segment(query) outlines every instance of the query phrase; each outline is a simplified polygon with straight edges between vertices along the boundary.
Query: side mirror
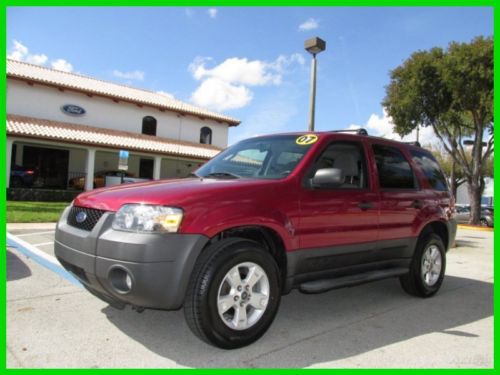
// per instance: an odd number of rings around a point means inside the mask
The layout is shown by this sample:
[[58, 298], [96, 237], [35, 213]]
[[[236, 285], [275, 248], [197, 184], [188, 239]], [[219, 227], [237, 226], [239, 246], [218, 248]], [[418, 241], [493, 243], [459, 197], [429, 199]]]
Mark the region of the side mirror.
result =
[[329, 187], [331, 188], [339, 186], [344, 183], [344, 177], [341, 169], [337, 168], [325, 168], [321, 169], [318, 169], [315, 174], [313, 178], [311, 179], [312, 187], [315, 188]]

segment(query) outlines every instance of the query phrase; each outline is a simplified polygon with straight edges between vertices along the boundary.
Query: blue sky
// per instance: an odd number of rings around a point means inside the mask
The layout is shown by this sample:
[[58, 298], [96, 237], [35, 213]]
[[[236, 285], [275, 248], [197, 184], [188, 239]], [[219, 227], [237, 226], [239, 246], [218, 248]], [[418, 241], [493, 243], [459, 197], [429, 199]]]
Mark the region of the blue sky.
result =
[[389, 136], [391, 132], [390, 119], [384, 116], [381, 105], [391, 69], [395, 68], [415, 51], [436, 46], [445, 47], [452, 41], [469, 41], [477, 35], [493, 35], [493, 7], [343, 7], [147, 7], [141, 8], [117, 7], [9, 7], [7, 14], [7, 54], [16, 58], [155, 91], [161, 91], [178, 99], [225, 113], [242, 120], [242, 125], [230, 130], [229, 143], [249, 136], [272, 132], [307, 130], [310, 69], [310, 57], [303, 47], [304, 40], [317, 35], [327, 41], [327, 50], [318, 56], [318, 77], [316, 119], [316, 130], [342, 129], [355, 125], [368, 127], [371, 133]]

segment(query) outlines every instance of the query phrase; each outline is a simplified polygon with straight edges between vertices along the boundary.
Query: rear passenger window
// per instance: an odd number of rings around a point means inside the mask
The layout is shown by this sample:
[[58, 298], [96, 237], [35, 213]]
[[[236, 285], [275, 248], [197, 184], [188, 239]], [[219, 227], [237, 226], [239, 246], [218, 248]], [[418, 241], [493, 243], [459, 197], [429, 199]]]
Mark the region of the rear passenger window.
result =
[[377, 167], [380, 187], [390, 189], [415, 189], [416, 187], [414, 175], [409, 163], [399, 149], [393, 147], [380, 145], [373, 145], [373, 149]]
[[413, 161], [415, 162], [422, 171], [426, 177], [428, 182], [432, 189], [440, 191], [447, 191], [448, 189], [446, 179], [439, 165], [432, 155], [427, 153], [413, 150], [411, 153]]

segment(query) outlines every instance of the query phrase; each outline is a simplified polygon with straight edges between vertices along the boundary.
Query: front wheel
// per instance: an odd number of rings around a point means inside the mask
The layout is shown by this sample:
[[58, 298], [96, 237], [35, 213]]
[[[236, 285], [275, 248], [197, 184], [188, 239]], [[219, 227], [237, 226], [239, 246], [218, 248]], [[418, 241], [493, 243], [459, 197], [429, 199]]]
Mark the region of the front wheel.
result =
[[434, 233], [430, 233], [419, 239], [415, 251], [410, 267], [409, 273], [400, 277], [400, 281], [403, 288], [406, 292], [412, 295], [422, 297], [429, 297], [435, 294], [439, 289], [444, 279], [446, 260], [446, 254], [445, 247], [441, 238]]
[[233, 238], [217, 242], [205, 249], [198, 259], [192, 274], [184, 306], [185, 317], [188, 325], [195, 335], [207, 343], [226, 349], [233, 349], [248, 345], [260, 338], [270, 326], [277, 312], [280, 300], [280, 280], [278, 267], [273, 257], [256, 242]]

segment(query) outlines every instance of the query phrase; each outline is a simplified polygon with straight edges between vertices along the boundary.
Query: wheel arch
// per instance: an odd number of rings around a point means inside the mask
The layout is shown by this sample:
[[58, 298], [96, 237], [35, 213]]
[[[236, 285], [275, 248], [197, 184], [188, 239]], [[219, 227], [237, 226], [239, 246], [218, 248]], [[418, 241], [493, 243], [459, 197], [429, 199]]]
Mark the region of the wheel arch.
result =
[[258, 243], [273, 256], [280, 270], [280, 278], [281, 286], [283, 286], [286, 279], [287, 264], [286, 249], [285, 243], [279, 233], [270, 227], [259, 225], [243, 225], [224, 229], [211, 238], [209, 242], [205, 245], [205, 249], [212, 244], [227, 238], [240, 238], [250, 240]]
[[442, 240], [446, 250], [448, 250], [450, 243], [449, 244], [450, 237], [447, 225], [443, 222], [439, 221], [432, 221], [434, 222], [427, 223], [422, 229], [419, 236], [419, 239], [423, 237], [429, 233], [433, 233], [439, 236]]

